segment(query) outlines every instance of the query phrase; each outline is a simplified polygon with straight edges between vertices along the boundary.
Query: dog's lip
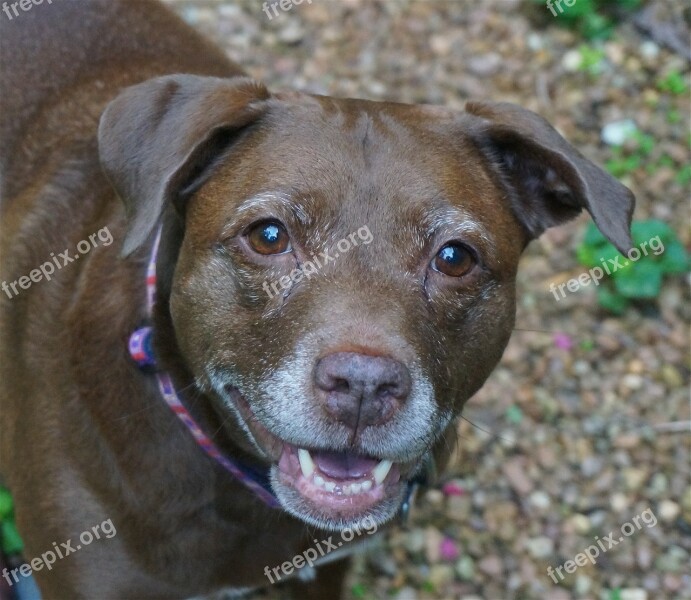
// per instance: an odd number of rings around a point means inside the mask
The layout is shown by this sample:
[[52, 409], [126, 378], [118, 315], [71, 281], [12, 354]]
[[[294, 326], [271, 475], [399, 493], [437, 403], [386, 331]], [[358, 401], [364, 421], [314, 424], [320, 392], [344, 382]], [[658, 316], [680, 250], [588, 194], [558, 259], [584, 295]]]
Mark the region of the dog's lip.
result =
[[326, 509], [341, 514], [362, 514], [396, 491], [405, 468], [402, 463], [347, 451], [339, 452], [328, 449], [302, 448], [281, 439], [266, 428], [258, 419], [248, 402], [238, 390], [234, 389], [232, 395], [241, 414], [257, 443], [275, 466], [278, 479], [282, 484], [294, 488], [302, 497], [322, 510]]
[[[398, 465], [385, 459], [381, 460], [344, 453], [334, 453], [329, 451], [309, 450], [285, 443], [278, 465], [278, 477], [280, 482], [297, 490], [302, 497], [318, 507], [322, 511], [326, 509], [342, 514], [361, 514], [374, 507], [395, 490], [401, 477]], [[350, 463], [346, 468], [338, 463]]]

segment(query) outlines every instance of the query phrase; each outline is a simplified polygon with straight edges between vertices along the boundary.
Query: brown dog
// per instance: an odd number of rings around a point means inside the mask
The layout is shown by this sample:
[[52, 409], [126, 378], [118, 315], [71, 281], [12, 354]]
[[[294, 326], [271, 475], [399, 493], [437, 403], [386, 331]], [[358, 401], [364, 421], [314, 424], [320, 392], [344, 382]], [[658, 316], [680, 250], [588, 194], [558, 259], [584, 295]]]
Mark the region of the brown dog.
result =
[[[457, 417], [500, 359], [514, 323], [514, 280], [521, 250], [547, 227], [562, 223], [586, 208], [604, 234], [622, 251], [630, 247], [631, 192], [579, 154], [539, 116], [510, 104], [469, 103], [462, 114], [439, 108], [266, 91], [166, 9], [150, 0], [94, 0], [45, 4], [0, 23], [2, 237], [1, 470], [14, 494], [27, 557], [41, 557], [71, 539], [73, 554], [49, 566], [47, 557], [30, 565], [47, 598], [183, 598], [228, 586], [235, 589], [266, 585], [265, 568], [283, 564], [312, 547], [320, 531], [357, 527], [365, 518], [378, 525], [392, 520], [430, 455], [441, 464]], [[147, 321], [146, 270], [160, 226], [153, 342], [159, 373], [169, 372], [183, 405], [229, 461], [268, 477], [281, 508], [266, 506], [254, 491], [208, 456], [165, 403], [153, 372], [140, 369], [127, 352], [128, 336]], [[322, 598], [336, 597], [344, 567], [327, 565], [303, 592]], [[77, 550], [75, 542], [108, 521], [116, 532]]]

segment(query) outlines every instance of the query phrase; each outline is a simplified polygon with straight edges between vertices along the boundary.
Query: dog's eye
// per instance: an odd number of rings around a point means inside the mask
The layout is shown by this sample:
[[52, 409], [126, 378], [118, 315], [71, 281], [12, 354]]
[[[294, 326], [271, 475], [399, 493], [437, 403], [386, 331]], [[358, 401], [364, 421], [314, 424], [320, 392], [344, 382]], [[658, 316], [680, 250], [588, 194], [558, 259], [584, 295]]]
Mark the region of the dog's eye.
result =
[[247, 238], [252, 249], [258, 253], [263, 255], [282, 254], [292, 250], [288, 233], [282, 224], [271, 221], [266, 221], [255, 225], [248, 231]]
[[469, 272], [475, 264], [475, 259], [471, 251], [463, 245], [454, 242], [445, 245], [439, 251], [432, 262], [432, 268], [450, 277], [461, 277]]

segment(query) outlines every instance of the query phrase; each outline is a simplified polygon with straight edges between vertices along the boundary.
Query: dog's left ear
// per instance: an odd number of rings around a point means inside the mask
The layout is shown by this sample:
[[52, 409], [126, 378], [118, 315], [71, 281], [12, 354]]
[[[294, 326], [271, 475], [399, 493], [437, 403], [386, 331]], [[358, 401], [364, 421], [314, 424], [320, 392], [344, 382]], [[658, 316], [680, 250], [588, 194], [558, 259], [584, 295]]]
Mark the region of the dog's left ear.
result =
[[226, 79], [188, 75], [171, 75], [152, 79], [126, 89], [108, 105], [101, 118], [98, 135], [99, 153], [103, 168], [125, 205], [128, 222], [128, 228], [122, 251], [122, 256], [128, 256], [144, 242], [156, 225], [167, 202], [171, 202], [179, 206], [204, 179], [215, 159], [238, 139], [239, 134], [263, 113], [270, 94], [261, 83], [244, 77]]
[[602, 233], [622, 252], [628, 252], [632, 245], [630, 227], [635, 199], [631, 191], [610, 175], [585, 158], [556, 131], [545, 119], [530, 111], [509, 103], [469, 102], [465, 108], [466, 112], [479, 118], [470, 129], [470, 135], [491, 166], [501, 185], [506, 189], [514, 212], [526, 229], [530, 238], [535, 238], [549, 227], [560, 224], [578, 215], [583, 208], [587, 210]]

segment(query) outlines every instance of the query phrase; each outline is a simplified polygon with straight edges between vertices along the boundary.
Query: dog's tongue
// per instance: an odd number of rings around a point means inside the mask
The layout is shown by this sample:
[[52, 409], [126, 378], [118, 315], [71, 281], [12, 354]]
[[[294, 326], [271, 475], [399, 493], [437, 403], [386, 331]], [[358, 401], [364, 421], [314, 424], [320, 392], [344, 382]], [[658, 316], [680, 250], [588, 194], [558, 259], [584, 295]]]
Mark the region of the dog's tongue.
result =
[[312, 454], [312, 458], [317, 467], [326, 475], [333, 479], [355, 479], [368, 475], [372, 470], [378, 464], [378, 460], [345, 452], [315, 451]]

